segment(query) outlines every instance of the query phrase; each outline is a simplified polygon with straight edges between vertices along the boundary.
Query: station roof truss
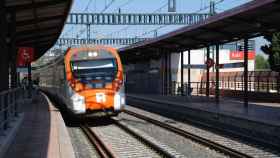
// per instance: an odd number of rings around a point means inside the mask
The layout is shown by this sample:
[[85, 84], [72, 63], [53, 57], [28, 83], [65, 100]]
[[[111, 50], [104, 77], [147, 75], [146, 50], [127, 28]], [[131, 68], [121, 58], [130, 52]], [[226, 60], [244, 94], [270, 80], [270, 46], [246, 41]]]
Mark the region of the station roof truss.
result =
[[205, 20], [193, 25], [184, 27], [174, 31], [152, 39], [141, 42], [136, 43], [126, 47], [120, 48], [119, 51], [123, 58], [128, 58], [132, 56], [132, 55], [137, 56], [140, 52], [147, 55], [153, 50], [155, 51], [157, 50], [163, 52], [169, 51], [170, 52], [177, 52], [189, 50], [202, 48], [213, 45], [218, 44], [222, 44], [235, 41], [246, 38], [251, 38], [259, 36], [266, 34], [272, 33], [280, 29], [279, 21], [280, 17], [280, 0], [255, 0], [245, 4], [221, 13], [212, 16]]
[[56, 43], [56, 45], [60, 46], [61, 45], [71, 46], [74, 45], [90, 44], [94, 44], [111, 45], [128, 45], [139, 42], [146, 40], [148, 40], [151, 38], [112, 38], [90, 39], [84, 39], [66, 38], [59, 38]]
[[16, 47], [31, 47], [35, 48], [35, 57], [36, 59], [43, 55], [46, 51], [54, 45], [60, 34], [62, 30], [68, 14], [70, 10], [72, 4], [72, 0], [7, 0], [5, 5], [7, 13], [12, 15], [16, 19], [14, 24], [16, 28], [15, 36]]
[[68, 18], [66, 24], [70, 24], [91, 25], [188, 25], [197, 23], [202, 20], [204, 20], [210, 16], [210, 14], [206, 13], [116, 13], [71, 13]]

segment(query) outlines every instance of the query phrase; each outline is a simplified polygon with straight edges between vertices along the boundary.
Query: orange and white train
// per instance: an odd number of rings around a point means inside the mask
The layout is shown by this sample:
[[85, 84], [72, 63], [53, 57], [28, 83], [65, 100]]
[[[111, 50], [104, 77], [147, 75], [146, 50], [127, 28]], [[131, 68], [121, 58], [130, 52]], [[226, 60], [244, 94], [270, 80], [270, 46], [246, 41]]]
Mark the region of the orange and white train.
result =
[[41, 89], [57, 97], [64, 102], [68, 109], [77, 115], [89, 115], [101, 112], [116, 115], [121, 111], [125, 104], [124, 80], [122, 63], [116, 49], [110, 47], [100, 46], [90, 47], [84, 46], [77, 48], [69, 48], [65, 54], [65, 55], [58, 57], [56, 60], [49, 64], [33, 71], [33, 79], [39, 79], [39, 84]]

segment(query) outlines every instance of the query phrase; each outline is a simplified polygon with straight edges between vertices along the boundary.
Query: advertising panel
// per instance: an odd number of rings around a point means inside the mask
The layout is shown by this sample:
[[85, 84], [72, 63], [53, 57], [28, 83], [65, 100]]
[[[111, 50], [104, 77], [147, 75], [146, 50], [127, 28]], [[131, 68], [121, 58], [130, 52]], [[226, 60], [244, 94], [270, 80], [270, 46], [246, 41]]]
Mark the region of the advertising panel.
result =
[[[234, 51], [230, 52], [230, 60], [244, 60], [244, 52], [242, 51]], [[249, 51], [248, 54], [248, 59], [250, 60], [254, 60], [255, 58], [255, 51]]]

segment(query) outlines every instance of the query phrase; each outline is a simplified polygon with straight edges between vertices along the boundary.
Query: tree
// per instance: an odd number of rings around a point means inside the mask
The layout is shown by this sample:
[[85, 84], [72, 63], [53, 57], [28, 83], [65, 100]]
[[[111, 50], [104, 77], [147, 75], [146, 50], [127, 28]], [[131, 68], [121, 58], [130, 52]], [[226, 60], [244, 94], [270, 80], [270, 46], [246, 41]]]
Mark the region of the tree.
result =
[[269, 45], [265, 45], [261, 47], [261, 49], [264, 53], [268, 55], [268, 61], [271, 69], [274, 71], [280, 72], [280, 32], [272, 34], [266, 35], [263, 37], [271, 43]]
[[256, 65], [256, 69], [269, 69], [269, 64], [267, 60], [268, 59], [266, 59], [261, 55], [256, 55], [255, 61]]

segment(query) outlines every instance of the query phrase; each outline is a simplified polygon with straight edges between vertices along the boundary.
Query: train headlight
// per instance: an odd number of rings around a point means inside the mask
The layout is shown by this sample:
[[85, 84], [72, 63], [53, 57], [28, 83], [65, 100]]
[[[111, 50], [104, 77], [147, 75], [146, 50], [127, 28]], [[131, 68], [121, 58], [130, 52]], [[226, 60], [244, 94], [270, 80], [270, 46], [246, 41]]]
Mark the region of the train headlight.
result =
[[98, 53], [96, 52], [89, 52], [88, 55], [90, 57], [97, 57], [98, 55]]
[[86, 111], [85, 102], [85, 97], [82, 96], [77, 93], [75, 93], [71, 98], [71, 99], [73, 103], [73, 110], [77, 112], [78, 113], [82, 113]]

